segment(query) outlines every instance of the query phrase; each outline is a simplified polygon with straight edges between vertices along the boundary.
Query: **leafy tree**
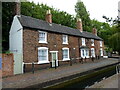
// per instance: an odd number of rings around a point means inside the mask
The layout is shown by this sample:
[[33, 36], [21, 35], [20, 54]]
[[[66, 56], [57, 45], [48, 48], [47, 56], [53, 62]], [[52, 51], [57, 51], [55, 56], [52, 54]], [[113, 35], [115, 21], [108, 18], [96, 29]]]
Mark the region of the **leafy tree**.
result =
[[92, 21], [91, 19], [92, 26], [96, 28], [98, 33], [98, 37], [99, 35], [104, 41], [105, 45], [108, 45], [108, 40], [109, 36], [113, 33], [111, 33], [110, 25], [108, 23], [100, 22], [94, 19]]
[[37, 5], [33, 2], [22, 2], [21, 13], [24, 15], [28, 16], [32, 16], [32, 17], [40, 19], [45, 20], [45, 15], [47, 10], [50, 9], [52, 13], [53, 17], [52, 16], [53, 22], [54, 23], [61, 24], [67, 26], [76, 28], [75, 27], [75, 18], [71, 15], [66, 12], [62, 11], [60, 11], [52, 7], [46, 6], [48, 5], [41, 4], [37, 4]]
[[9, 32], [10, 28], [13, 18], [14, 14], [15, 15], [14, 11], [15, 3], [13, 2], [2, 2], [2, 50], [3, 52], [9, 49]]
[[78, 1], [75, 6], [76, 16], [77, 18], [81, 18], [82, 20], [83, 26], [83, 30], [87, 31], [91, 31], [92, 29], [91, 21], [89, 15], [89, 13], [88, 13], [84, 4], [82, 1]]
[[120, 56], [120, 44], [119, 46], [120, 38], [120, 25], [119, 18], [118, 18], [114, 20], [110, 19], [105, 16], [102, 17], [105, 18], [107, 22], [112, 22], [112, 26], [110, 30], [111, 34], [108, 35], [110, 35], [108, 39], [108, 40], [109, 45], [107, 45], [115, 51], [118, 51]]

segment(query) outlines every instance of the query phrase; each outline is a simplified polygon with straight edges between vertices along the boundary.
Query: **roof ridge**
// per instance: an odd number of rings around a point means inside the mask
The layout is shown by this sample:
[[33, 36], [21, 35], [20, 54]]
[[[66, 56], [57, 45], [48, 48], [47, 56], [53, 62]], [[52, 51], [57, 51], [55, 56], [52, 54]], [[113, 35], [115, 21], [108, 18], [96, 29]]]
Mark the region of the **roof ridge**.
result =
[[18, 17], [18, 18], [23, 26], [29, 28], [31, 28], [39, 30], [43, 30], [53, 32], [62, 33], [75, 36], [84, 37], [97, 39], [101, 39], [102, 40], [100, 37], [96, 36], [93, 34], [89, 32], [85, 31], [82, 32], [82, 33], [77, 29], [63, 25], [58, 24], [56, 23], [52, 23], [52, 25], [49, 25], [51, 24], [46, 21], [41, 19], [40, 19], [29, 16], [23, 15], [20, 16], [22, 17]]

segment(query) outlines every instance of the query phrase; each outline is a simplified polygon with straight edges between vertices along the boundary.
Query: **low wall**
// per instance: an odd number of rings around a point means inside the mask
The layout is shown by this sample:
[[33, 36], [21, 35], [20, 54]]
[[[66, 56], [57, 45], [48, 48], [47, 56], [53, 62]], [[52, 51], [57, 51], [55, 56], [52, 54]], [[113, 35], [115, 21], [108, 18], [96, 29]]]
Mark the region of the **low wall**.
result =
[[13, 54], [2, 54], [2, 77], [9, 76], [13, 75], [13, 69], [14, 65]]

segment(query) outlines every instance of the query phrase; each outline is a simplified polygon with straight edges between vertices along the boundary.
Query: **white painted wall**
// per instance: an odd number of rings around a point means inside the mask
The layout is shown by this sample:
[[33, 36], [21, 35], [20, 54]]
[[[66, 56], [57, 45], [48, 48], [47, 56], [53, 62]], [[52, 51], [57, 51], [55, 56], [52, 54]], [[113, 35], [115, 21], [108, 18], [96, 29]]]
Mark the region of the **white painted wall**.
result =
[[18, 74], [23, 73], [23, 69], [22, 71], [23, 67], [22, 69], [23, 65], [22, 67], [23, 59], [23, 28], [17, 17], [19, 17], [17, 15], [15, 16], [14, 17], [11, 27], [9, 34], [9, 44], [10, 48], [9, 49], [14, 55], [14, 74]]
[[10, 44], [9, 42], [10, 50], [11, 52], [16, 53], [22, 53], [23, 51], [22, 52], [23, 44], [22, 46], [23, 42], [22, 40], [23, 38], [23, 28], [19, 21], [17, 17], [17, 15], [15, 16], [14, 17], [11, 27], [10, 31], [9, 35], [10, 33], [9, 38], [9, 40]]

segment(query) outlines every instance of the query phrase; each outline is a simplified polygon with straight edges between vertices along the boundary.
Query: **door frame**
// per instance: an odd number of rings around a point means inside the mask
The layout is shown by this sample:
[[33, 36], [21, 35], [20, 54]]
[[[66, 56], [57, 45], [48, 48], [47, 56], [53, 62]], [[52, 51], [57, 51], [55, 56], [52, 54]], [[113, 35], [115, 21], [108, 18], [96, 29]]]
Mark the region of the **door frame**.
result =
[[52, 63], [53, 63], [53, 57], [52, 53], [56, 53], [56, 66], [58, 66], [58, 51], [50, 51], [51, 55], [51, 63], [52, 61], [51, 66], [54, 67]]

